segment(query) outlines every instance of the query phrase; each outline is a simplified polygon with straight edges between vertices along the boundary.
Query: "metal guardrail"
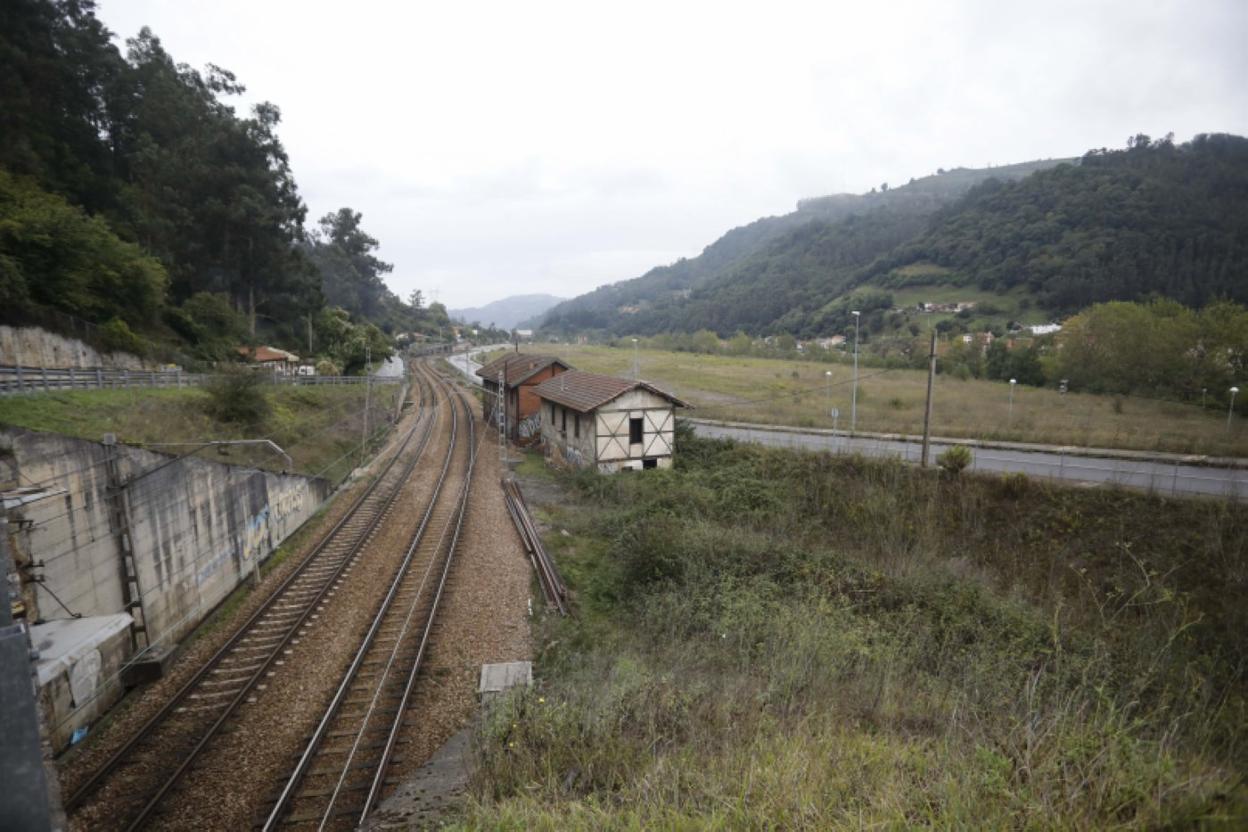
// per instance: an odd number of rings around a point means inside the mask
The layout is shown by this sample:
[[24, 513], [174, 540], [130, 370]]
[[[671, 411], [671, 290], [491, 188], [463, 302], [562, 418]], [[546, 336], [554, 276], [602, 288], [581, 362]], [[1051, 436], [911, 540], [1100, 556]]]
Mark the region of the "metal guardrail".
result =
[[[149, 388], [178, 388], [201, 385], [213, 378], [212, 374], [200, 373], [187, 373], [180, 370], [150, 371], [121, 370], [100, 368], [78, 369], [52, 369], [14, 365], [0, 366], [0, 395], [9, 395], [74, 390]], [[370, 376], [313, 376], [287, 375], [256, 370], [272, 383], [302, 386], [360, 384], [369, 382]], [[373, 384], [388, 384], [401, 382], [401, 376], [371, 376]]]

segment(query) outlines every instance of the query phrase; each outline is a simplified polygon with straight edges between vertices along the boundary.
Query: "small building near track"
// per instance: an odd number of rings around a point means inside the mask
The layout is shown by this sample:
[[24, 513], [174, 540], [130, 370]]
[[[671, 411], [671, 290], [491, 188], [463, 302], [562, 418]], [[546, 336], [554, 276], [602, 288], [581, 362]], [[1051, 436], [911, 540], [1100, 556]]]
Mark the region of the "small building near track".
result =
[[482, 378], [483, 396], [483, 416], [488, 423], [497, 427], [500, 414], [499, 407], [500, 373], [502, 377], [502, 399], [505, 404], [505, 413], [508, 438], [512, 441], [524, 443], [537, 441], [539, 433], [539, 400], [533, 392], [538, 385], [570, 369], [570, 365], [553, 356], [513, 352], [505, 355], [479, 368], [475, 374]]
[[574, 465], [593, 466], [606, 473], [627, 469], [666, 468], [672, 465], [675, 429], [675, 408], [690, 406], [673, 395], [647, 382], [574, 370], [570, 370], [537, 385], [534, 392], [541, 400], [541, 436], [548, 458], [560, 459]]

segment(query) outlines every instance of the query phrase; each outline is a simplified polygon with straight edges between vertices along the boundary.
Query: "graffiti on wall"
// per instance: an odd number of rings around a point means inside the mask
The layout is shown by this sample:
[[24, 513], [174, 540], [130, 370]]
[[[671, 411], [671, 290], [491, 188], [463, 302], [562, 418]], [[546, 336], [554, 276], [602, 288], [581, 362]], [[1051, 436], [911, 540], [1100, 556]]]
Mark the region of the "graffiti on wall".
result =
[[520, 438], [525, 439], [530, 439], [540, 436], [541, 430], [541, 419], [540, 414], [536, 413], [522, 419], [517, 426], [517, 431]]

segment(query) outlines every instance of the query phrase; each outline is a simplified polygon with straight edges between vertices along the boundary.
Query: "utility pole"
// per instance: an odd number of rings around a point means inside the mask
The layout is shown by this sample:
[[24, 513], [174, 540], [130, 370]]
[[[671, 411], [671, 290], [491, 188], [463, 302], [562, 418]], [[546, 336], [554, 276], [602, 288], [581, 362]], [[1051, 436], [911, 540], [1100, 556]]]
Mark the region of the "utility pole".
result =
[[634, 380], [639, 380], [639, 354], [638, 349], [639, 339], [635, 337], [631, 339], [634, 347], [634, 357], [633, 370]]
[[369, 409], [371, 401], [371, 344], [366, 344], [366, 401], [364, 411], [362, 443], [361, 448], [361, 464], [363, 464], [366, 455], [367, 447], [369, 416]]
[[933, 407], [933, 396], [934, 380], [936, 372], [936, 348], [937, 334], [934, 328], [931, 336], [929, 360], [929, 372], [927, 384], [927, 390], [925, 414], [924, 418], [921, 463], [921, 467], [927, 467], [928, 463], [930, 443], [930, 430]]
[[307, 355], [310, 362], [313, 354], [313, 326], [311, 313], [308, 314], [307, 321], [307, 336], [308, 340]]
[[853, 356], [853, 379], [851, 399], [851, 433], [856, 432], [856, 405], [859, 371], [858, 367], [859, 361], [859, 343], [860, 311], [854, 311], [851, 312], [855, 322], [855, 336]]
[[504, 395], [505, 387], [505, 366], [499, 370], [495, 406], [496, 419], [498, 430], [500, 464], [504, 465], [505, 471], [506, 455], [506, 416]]

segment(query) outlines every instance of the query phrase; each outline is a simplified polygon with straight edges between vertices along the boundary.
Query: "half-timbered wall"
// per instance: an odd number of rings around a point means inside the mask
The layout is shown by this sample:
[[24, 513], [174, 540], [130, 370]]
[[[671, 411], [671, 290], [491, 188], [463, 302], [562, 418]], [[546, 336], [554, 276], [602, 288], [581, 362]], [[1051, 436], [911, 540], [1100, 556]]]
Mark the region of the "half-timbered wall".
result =
[[[612, 471], [624, 468], [641, 468], [645, 459], [656, 459], [658, 467], [670, 467], [674, 442], [674, 406], [668, 399], [643, 389], [635, 389], [604, 405], [595, 412], [595, 458], [601, 470]], [[641, 443], [631, 442], [630, 419], [642, 419]]]

